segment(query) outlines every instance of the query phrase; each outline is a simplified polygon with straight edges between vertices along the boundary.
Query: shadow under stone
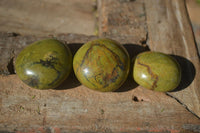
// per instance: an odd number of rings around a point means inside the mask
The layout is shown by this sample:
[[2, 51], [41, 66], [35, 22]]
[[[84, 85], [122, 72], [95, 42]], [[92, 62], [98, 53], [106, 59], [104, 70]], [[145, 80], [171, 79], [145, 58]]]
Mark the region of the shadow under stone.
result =
[[138, 54], [143, 52], [148, 51], [150, 50], [148, 46], [142, 46], [134, 44], [124, 44], [123, 46], [125, 47], [129, 54], [130, 58], [130, 69], [129, 74], [126, 80], [120, 88], [115, 91], [116, 92], [123, 92], [131, 90], [137, 87], [139, 85], [134, 81], [133, 76], [133, 71], [134, 59]]
[[194, 79], [196, 72], [195, 68], [192, 62], [185, 58], [180, 56], [174, 55], [170, 55], [175, 58], [180, 65], [181, 69], [181, 79], [180, 83], [177, 88], [172, 91], [173, 92], [179, 91], [184, 89], [188, 87], [192, 82]]
[[[127, 50], [130, 57], [130, 70], [129, 74], [127, 78], [121, 87], [114, 92], [123, 92], [128, 91], [137, 87], [139, 85], [134, 81], [133, 76], [133, 69], [134, 57], [135, 57], [140, 53], [147, 51], [149, 51], [149, 50], [148, 46], [142, 46], [134, 44], [124, 44], [125, 49]], [[59, 90], [70, 89], [80, 86], [81, 84], [76, 77], [74, 73], [73, 68], [72, 71], [68, 77], [61, 85], [56, 88], [55, 89], [55, 90]], [[78, 50], [83, 44], [81, 43], [72, 43], [70, 44], [66, 44], [70, 49], [72, 53], [73, 57]]]
[[[61, 90], [70, 89], [80, 86], [81, 84], [76, 77], [74, 73], [73, 68], [72, 69], [70, 75], [68, 77], [62, 84], [55, 88], [55, 90]], [[83, 44], [81, 43], [70, 43], [72, 44], [67, 44], [67, 45], [70, 49], [72, 53], [73, 57], [74, 57], [75, 54], [78, 50]]]

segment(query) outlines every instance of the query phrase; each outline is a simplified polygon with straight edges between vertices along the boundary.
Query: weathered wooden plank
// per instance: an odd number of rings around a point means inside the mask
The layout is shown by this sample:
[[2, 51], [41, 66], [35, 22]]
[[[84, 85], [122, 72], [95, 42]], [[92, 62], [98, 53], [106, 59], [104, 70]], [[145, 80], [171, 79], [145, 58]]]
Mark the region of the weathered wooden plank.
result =
[[186, 1], [186, 5], [190, 20], [191, 20], [192, 27], [194, 32], [195, 39], [197, 46], [199, 54], [200, 57], [200, 16], [199, 11], [200, 13], [200, 7], [199, 2], [196, 1], [198, 0], [184, 0]]
[[[146, 0], [142, 1], [132, 1], [120, 0], [116, 1], [112, 0], [104, 1], [99, 0], [100, 10], [99, 12], [100, 16], [99, 23], [99, 27], [100, 35], [108, 37], [115, 38], [115, 36], [125, 37], [128, 41], [130, 36], [133, 40], [129, 39], [134, 43], [141, 44], [141, 40], [143, 39], [145, 35], [148, 35], [146, 39], [148, 45], [151, 51], [158, 51], [174, 55], [182, 66], [182, 73], [183, 73], [181, 85], [179, 87], [176, 92], [168, 93], [176, 98], [184, 104], [193, 112], [200, 116], [200, 88], [199, 90], [200, 82], [200, 72], [199, 74], [200, 66], [199, 59], [194, 41], [192, 30], [187, 13], [184, 0], [176, 1], [168, 1], [170, 0], [162, 1], [163, 0], [150, 1]], [[139, 28], [126, 30], [125, 26], [133, 27], [139, 23], [140, 24]], [[119, 12], [123, 12], [122, 13], [121, 17], [119, 17]], [[128, 17], [131, 13], [135, 16]], [[141, 34], [136, 34], [138, 30]], [[114, 30], [119, 32], [111, 32]], [[132, 31], [124, 33], [124, 31], [128, 31]], [[134, 13], [131, 9], [134, 8]], [[142, 17], [138, 14], [143, 14]], [[135, 23], [129, 23], [129, 21], [133, 22]], [[128, 23], [124, 23], [125, 20]], [[125, 12], [126, 10], [126, 14], [123, 14]], [[144, 28], [147, 27], [147, 29]]]
[[[123, 132], [175, 132], [198, 132], [200, 128], [200, 119], [187, 110], [185, 106], [180, 104], [176, 99], [170, 97], [163, 93], [155, 92], [145, 89], [136, 85], [130, 76], [120, 90], [116, 92], [103, 93], [90, 90], [79, 83], [72, 73], [69, 78], [59, 87], [55, 90], [47, 90], [43, 91], [34, 89], [27, 86], [20, 81], [16, 75], [0, 76], [0, 131], [39, 132], [110, 132], [122, 133]], [[14, 54], [10, 56], [16, 58], [17, 53], [25, 46], [36, 40], [47, 38], [46, 36], [41, 37], [33, 36], [15, 36], [2, 33], [0, 39], [0, 47], [5, 49], [6, 52], [11, 51], [6, 48], [13, 48]], [[122, 34], [117, 35], [107, 34], [110, 30], [104, 31], [106, 34], [101, 36], [109, 37], [119, 41], [122, 43], [132, 43], [143, 44], [146, 38], [141, 37], [146, 36], [146, 32], [142, 32], [142, 36], [135, 37], [132, 35], [133, 31], [124, 35]], [[69, 34], [57, 35], [56, 37], [58, 39], [73, 47], [77, 44], [81, 44], [97, 37]], [[126, 45], [129, 51], [129, 54], [135, 55], [138, 51], [146, 50], [138, 45]], [[126, 7], [130, 3], [133, 7], [134, 1], [119, 0], [116, 3], [117, 6], [120, 3]], [[115, 5], [111, 0], [101, 1], [105, 6]], [[102, 11], [105, 18], [108, 7], [102, 8]], [[142, 19], [143, 28], [146, 24], [146, 20]], [[144, 6], [145, 12], [148, 8], [152, 8], [151, 6]], [[142, 1], [135, 1], [136, 3], [144, 2]], [[114, 12], [115, 6], [111, 6]], [[138, 4], [139, 7], [144, 4]], [[143, 14], [144, 11], [140, 10]], [[128, 12], [132, 10], [127, 10]]]
[[152, 51], [158, 51], [179, 56], [179, 61], [183, 61], [184, 66], [182, 67], [182, 71], [184, 76], [181, 83], [182, 84], [177, 91], [168, 93], [170, 95], [177, 99], [182, 103], [189, 109], [197, 115], [200, 116], [200, 61], [197, 53], [197, 49], [195, 45], [194, 38], [192, 30], [185, 5], [185, 1], [183, 0], [145, 0], [145, 7], [147, 16], [148, 38], [147, 44]]
[[147, 31], [146, 22], [146, 18], [143, 0], [106, 0], [108, 1], [102, 0], [98, 0], [98, 4], [99, 22], [99, 36], [112, 38], [119, 41], [118, 38], [120, 38], [120, 42], [122, 39], [127, 41], [130, 43], [140, 44], [145, 43]]
[[[130, 77], [120, 89], [118, 92], [102, 93], [90, 90], [79, 83], [72, 73], [69, 78], [56, 90], [47, 90], [43, 91], [34, 89], [27, 86], [20, 81], [16, 75], [4, 76], [0, 76], [0, 111], [1, 115], [0, 120], [0, 129], [7, 131], [21, 131], [25, 132], [38, 131], [42, 130], [46, 132], [49, 130], [53, 131], [56, 130], [73, 132], [85, 131], [106, 132], [145, 131], [158, 131], [163, 132], [189, 130], [194, 131], [193, 126], [197, 128], [200, 123], [200, 120], [187, 110], [187, 109], [172, 98], [167, 96], [163, 93], [154, 92], [137, 86]], [[16, 54], [13, 58], [16, 58], [17, 53], [24, 47], [33, 41], [46, 38], [48, 37], [24, 36], [15, 36], [1, 33], [1, 37], [2, 46], [7, 47], [13, 47]], [[96, 38], [95, 36], [87, 36], [81, 35], [68, 34], [56, 36], [56, 38], [74, 47], [75, 45], [83, 43], [88, 40]], [[160, 126], [156, 125], [159, 120]], [[136, 47], [129, 50], [132, 51]]]
[[[134, 132], [132, 131], [141, 132], [178, 132], [187, 130], [190, 131], [195, 131], [200, 128], [200, 120], [187, 110], [173, 98], [167, 96], [163, 93], [155, 92], [139, 87], [125, 92], [115, 92], [103, 93], [91, 90], [81, 85], [75, 86], [72, 84], [70, 88], [64, 87], [59, 90], [37, 90], [27, 86], [20, 81], [16, 75], [12, 75], [8, 76], [0, 76], [0, 115], [0, 130], [9, 131], [14, 131], [27, 132], [43, 130], [47, 133], [46, 129], [51, 131], [56, 129], [62, 132], [90, 132]], [[66, 80], [65, 84], [71, 83]]]
[[45, 35], [63, 33], [74, 33], [90, 35], [94, 35], [95, 24], [94, 9], [94, 0], [66, 0], [36, 0], [32, 1], [22, 0], [0, 0], [0, 27], [1, 31], [8, 32], [16, 32], [21, 34], [40, 35]]

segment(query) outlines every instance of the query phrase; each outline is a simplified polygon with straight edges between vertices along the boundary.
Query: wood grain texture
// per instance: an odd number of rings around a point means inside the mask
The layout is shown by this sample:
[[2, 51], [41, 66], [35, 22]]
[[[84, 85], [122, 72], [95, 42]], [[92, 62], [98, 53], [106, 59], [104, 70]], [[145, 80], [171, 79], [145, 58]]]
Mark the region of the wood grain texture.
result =
[[130, 0], [107, 0], [109, 1], [102, 0], [98, 0], [98, 4], [99, 22], [99, 36], [102, 37], [107, 37], [112, 38], [118, 41], [119, 36], [120, 37], [120, 41], [125, 39], [128, 43], [132, 43], [141, 44], [146, 40], [147, 29], [146, 24], [146, 19], [143, 0], [138, 0], [134, 1]]
[[130, 91], [124, 92], [118, 92], [102, 93], [95, 91], [93, 91], [85, 87], [80, 85], [74, 88], [71, 87], [70, 89], [64, 88], [66, 90], [51, 90], [43, 91], [30, 88], [24, 84], [20, 80], [16, 75], [11, 75], [9, 76], [0, 76], [0, 83], [1, 87], [0, 90], [1, 94], [0, 127], [1, 130], [30, 132], [32, 130], [37, 130], [43, 127], [52, 130], [53, 127], [57, 127], [64, 132], [68, 131], [81, 132], [91, 131], [92, 132], [117, 132], [148, 131], [154, 131], [159, 130], [162, 132], [166, 131], [170, 132], [175, 131], [177, 132], [186, 130], [186, 127], [190, 126], [189, 130], [194, 131], [191, 127], [200, 125], [200, 120], [187, 110], [174, 99], [165, 95], [164, 93], [155, 92], [139, 87]]
[[172, 1], [166, 0], [145, 0], [145, 7], [147, 15], [148, 38], [147, 43], [152, 51], [158, 51], [173, 55], [178, 56], [184, 60], [188, 60], [182, 67], [182, 71], [184, 76], [183, 79], [186, 85], [181, 86], [185, 86], [174, 92], [167, 93], [170, 95], [178, 99], [182, 103], [189, 109], [197, 115], [200, 116], [200, 61], [197, 52], [198, 52], [195, 44], [192, 30], [185, 5], [185, 2], [182, 0], [176, 0]]
[[[145, 89], [135, 84], [130, 76], [123, 86], [116, 92], [103, 93], [91, 90], [81, 85], [77, 80], [73, 74], [59, 87], [54, 90], [48, 90], [44, 91], [31, 88], [22, 83], [18, 77], [13, 72], [13, 62], [18, 54], [24, 47], [37, 40], [54, 37], [63, 42], [71, 48], [73, 53], [84, 43], [90, 40], [99, 38], [95, 36], [88, 36], [76, 34], [65, 34], [53, 36], [34, 36], [30, 35], [22, 36], [15, 34], [0, 33], [0, 60], [1, 74], [11, 74], [13, 75], [0, 75], [0, 131], [15, 132], [54, 132], [58, 133], [63, 132], [70, 132], [74, 133], [85, 132], [95, 132], [99, 133], [103, 132], [116, 133], [134, 132], [139, 133], [147, 132], [156, 133], [160, 132], [164, 133], [193, 132], [200, 132], [200, 119], [188, 110], [189, 109], [198, 115], [198, 101], [199, 99], [198, 86], [200, 86], [198, 82], [199, 60], [196, 56], [192, 32], [184, 5], [184, 1], [178, 0], [168, 1], [170, 0], [145, 0], [99, 0], [99, 29], [101, 37], [109, 37], [116, 40], [125, 45], [131, 57], [140, 52], [147, 49], [142, 46], [146, 41], [152, 51], [159, 50], [163, 52], [180, 56], [179, 59], [186, 68], [184, 72], [186, 73], [185, 79], [187, 87], [175, 92], [171, 92], [167, 95], [165, 93], [155, 92]], [[115, 27], [111, 22], [111, 27], [107, 21], [108, 15], [116, 14], [119, 8], [125, 14], [145, 14], [146, 17], [141, 16], [140, 23], [137, 22], [137, 17], [129, 17], [134, 22], [125, 26], [123, 24], [124, 19], [119, 19]], [[182, 27], [184, 30], [180, 31], [180, 26], [178, 27], [177, 15], [183, 19]], [[139, 28], [129, 28], [132, 30], [123, 31], [123, 27], [130, 27], [138, 24]], [[117, 29], [117, 34], [111, 32], [113, 27]], [[195, 78], [193, 69], [191, 69], [193, 64], [196, 72]], [[157, 22], [166, 24], [159, 27]], [[173, 13], [179, 11], [180, 15]], [[169, 15], [166, 18], [163, 14]], [[167, 96], [172, 95], [174, 98]], [[173, 43], [169, 43], [171, 39]], [[185, 44], [182, 35], [185, 39]]]
[[35, 1], [17, 0], [18, 1], [12, 0], [9, 1], [5, 0], [0, 0], [0, 27], [1, 31], [8, 32], [16, 32], [21, 34], [38, 35], [43, 35], [63, 33], [80, 33], [88, 35], [94, 35], [95, 24], [94, 9], [94, 0], [66, 0], [68, 1], [62, 0], [33, 0]]
[[[134, 83], [130, 76], [124, 85], [120, 88], [122, 91], [103, 93], [91, 90], [81, 85], [74, 76], [73, 74], [59, 87], [55, 90], [49, 90], [43, 91], [34, 89], [27, 86], [14, 74], [6, 76], [0, 75], [0, 115], [1, 113], [0, 122], [0, 130], [3, 131], [36, 132], [40, 131], [43, 132], [75, 132], [73, 133], [82, 132], [116, 132], [120, 133], [125, 132], [176, 132], [189, 131], [194, 132], [199, 130], [200, 120], [174, 99], [168, 96], [163, 93], [155, 92], [139, 87]], [[96, 37], [91, 37], [76, 35], [62, 35], [61, 40], [65, 42], [71, 42], [65, 44], [72, 45], [74, 48], [76, 44], [80, 43]], [[11, 46], [17, 42], [24, 42], [24, 43], [18, 43], [19, 47], [22, 44], [25, 46], [28, 44], [25, 36], [9, 37], [5, 35], [0, 40], [11, 38], [10, 45]], [[36, 40], [41, 39], [41, 37], [29, 36], [30, 40], [34, 38]]]

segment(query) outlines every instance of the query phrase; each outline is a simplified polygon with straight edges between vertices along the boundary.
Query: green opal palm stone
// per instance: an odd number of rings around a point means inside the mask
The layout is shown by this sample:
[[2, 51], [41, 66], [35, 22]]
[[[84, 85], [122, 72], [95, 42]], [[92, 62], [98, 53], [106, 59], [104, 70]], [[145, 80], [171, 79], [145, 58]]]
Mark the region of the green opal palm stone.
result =
[[162, 53], [156, 52], [145, 52], [140, 54], [136, 57], [133, 69], [133, 76], [135, 81], [140, 85], [148, 89], [149, 89], [157, 91], [165, 92], [174, 90], [179, 84], [181, 79], [181, 72], [180, 67], [176, 60], [172, 57], [168, 55]]
[[87, 87], [94, 90], [105, 92], [109, 91], [113, 91], [117, 89], [123, 84], [127, 77], [129, 72], [129, 68], [130, 62], [129, 56], [125, 48], [117, 42], [109, 39], [98, 39], [89, 42], [83, 45], [77, 52], [74, 57], [73, 64], [73, 68], [76, 76], [81, 83]]
[[68, 76], [71, 70], [72, 66], [72, 55], [70, 49], [60, 42], [54, 39], [48, 39], [40, 41], [39, 41], [32, 44], [28, 46], [24, 49], [21, 51], [16, 60], [15, 65], [16, 72], [20, 79], [25, 83], [30, 86], [34, 88], [41, 89], [47, 89], [54, 88], [60, 85]]

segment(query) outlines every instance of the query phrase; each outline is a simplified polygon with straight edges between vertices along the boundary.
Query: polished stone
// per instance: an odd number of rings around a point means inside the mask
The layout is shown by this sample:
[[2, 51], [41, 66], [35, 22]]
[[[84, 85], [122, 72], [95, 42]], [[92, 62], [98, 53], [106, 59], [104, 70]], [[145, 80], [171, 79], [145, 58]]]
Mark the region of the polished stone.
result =
[[60, 85], [68, 76], [71, 71], [72, 67], [72, 55], [70, 49], [66, 46], [60, 42], [54, 39], [48, 39], [44, 40], [38, 41], [28, 46], [24, 49], [21, 51], [16, 60], [15, 65], [16, 72], [20, 79], [25, 83], [31, 87], [39, 89], [47, 89], [54, 88]]
[[98, 39], [89, 42], [83, 45], [77, 52], [74, 57], [73, 64], [74, 71], [76, 76], [81, 83], [87, 87], [94, 90], [105, 92], [109, 91], [113, 91], [117, 89], [123, 84], [127, 77], [129, 72], [130, 62], [130, 61], [128, 53], [124, 47], [117, 42], [109, 39]]
[[140, 85], [148, 89], [154, 90], [157, 91], [165, 92], [174, 90], [179, 84], [181, 79], [181, 73], [180, 66], [176, 60], [172, 57], [168, 55], [162, 53], [156, 52], [143, 52], [136, 57], [135, 62], [133, 68], [133, 76], [135, 81]]

